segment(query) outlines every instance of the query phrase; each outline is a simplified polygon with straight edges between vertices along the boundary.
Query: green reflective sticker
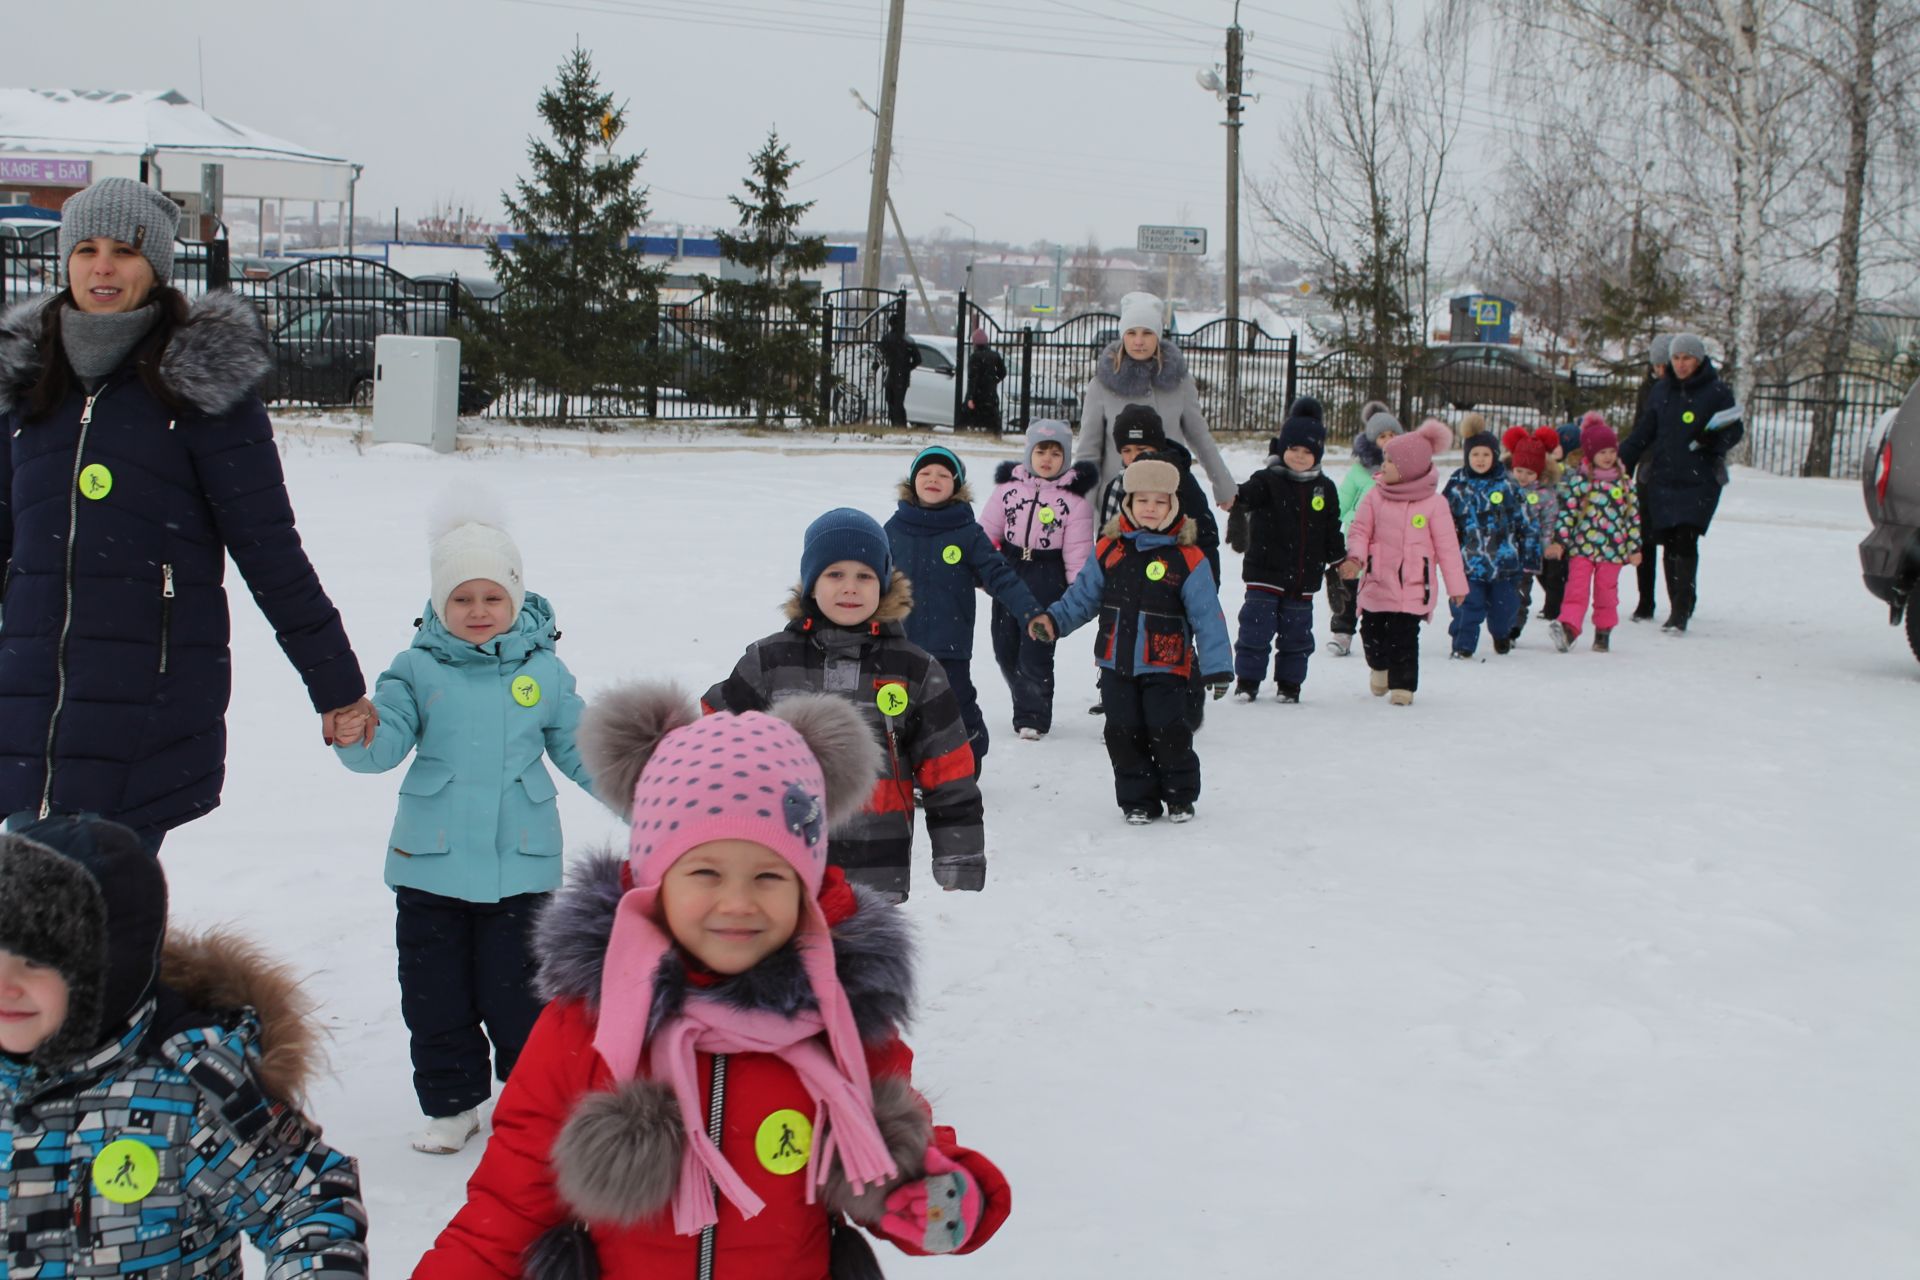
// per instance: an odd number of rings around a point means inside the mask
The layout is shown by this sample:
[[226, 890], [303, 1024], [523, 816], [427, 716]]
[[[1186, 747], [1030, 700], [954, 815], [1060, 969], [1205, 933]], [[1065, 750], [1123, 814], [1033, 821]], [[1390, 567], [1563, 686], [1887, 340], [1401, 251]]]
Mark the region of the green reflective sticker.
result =
[[1311, 506], [1314, 511], [1324, 511], [1326, 504], [1325, 499], [1323, 495], [1317, 494], [1312, 499]]
[[942, 556], [943, 561], [949, 565], [957, 565], [962, 560], [963, 554], [961, 547], [956, 544], [950, 544], [943, 549]]
[[1422, 514], [1415, 514], [1412, 519], [1412, 526], [1415, 528], [1425, 528], [1427, 524], [1427, 518]]
[[1489, 501], [1494, 505], [1502, 505], [1504, 502], [1504, 494], [1500, 491], [1495, 491], [1489, 495]]

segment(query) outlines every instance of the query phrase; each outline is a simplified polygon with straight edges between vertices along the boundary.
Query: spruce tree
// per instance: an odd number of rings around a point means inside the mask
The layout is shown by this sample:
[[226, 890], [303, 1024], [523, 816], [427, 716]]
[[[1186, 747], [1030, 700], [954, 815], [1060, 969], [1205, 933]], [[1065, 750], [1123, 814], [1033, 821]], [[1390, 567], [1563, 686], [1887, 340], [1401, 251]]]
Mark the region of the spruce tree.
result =
[[[1621, 279], [1601, 279], [1593, 313], [1578, 322], [1594, 357], [1606, 363], [1616, 376], [1637, 378], [1645, 373], [1647, 348], [1663, 326], [1685, 310], [1691, 295], [1686, 279], [1667, 264], [1667, 247], [1662, 235], [1636, 226]], [[1610, 358], [1610, 347], [1622, 349], [1619, 359]]]
[[729, 197], [739, 216], [737, 231], [715, 233], [723, 257], [750, 275], [747, 279], [706, 280], [715, 297], [713, 331], [722, 346], [707, 396], [720, 403], [750, 406], [758, 423], [773, 417], [797, 416], [814, 423], [819, 418], [818, 286], [804, 275], [826, 264], [828, 252], [823, 236], [799, 236], [796, 228], [813, 203], [789, 203], [786, 190], [799, 163], [791, 159], [775, 128], [751, 159], [751, 174], [742, 181], [747, 195]]
[[490, 246], [489, 259], [496, 280], [505, 288], [496, 311], [469, 308], [465, 335], [476, 348], [470, 361], [477, 374], [494, 385], [531, 384], [534, 391], [558, 394], [556, 418], [572, 417], [583, 399], [609, 395], [622, 398], [649, 382], [649, 353], [655, 345], [661, 275], [628, 243], [647, 217], [645, 192], [633, 182], [645, 152], [620, 157], [613, 152], [627, 115], [600, 86], [588, 53], [577, 46], [559, 68], [557, 82], [541, 93], [537, 108], [552, 137], [529, 139], [530, 174], [516, 181], [516, 194], [501, 196], [519, 240], [511, 250]]

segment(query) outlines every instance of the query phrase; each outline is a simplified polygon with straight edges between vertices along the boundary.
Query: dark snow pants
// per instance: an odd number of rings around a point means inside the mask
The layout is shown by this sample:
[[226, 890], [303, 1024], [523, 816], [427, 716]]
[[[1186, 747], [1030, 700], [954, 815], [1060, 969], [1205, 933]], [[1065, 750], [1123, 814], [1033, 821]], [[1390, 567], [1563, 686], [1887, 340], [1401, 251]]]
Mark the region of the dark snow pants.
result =
[[[992, 610], [991, 631], [995, 660], [1008, 686], [1013, 704], [1012, 723], [1016, 729], [1031, 728], [1043, 734], [1051, 731], [1054, 691], [1055, 645], [1031, 639], [1016, 616], [996, 601]], [[1005, 549], [1007, 562], [1044, 610], [1064, 596], [1068, 584], [1063, 552], [1034, 552], [1029, 560], [1010, 544]]]
[[551, 894], [516, 895], [496, 903], [473, 903], [400, 886], [396, 891], [396, 935], [402, 1014], [409, 1031], [414, 1084], [423, 1113], [430, 1117], [450, 1116], [478, 1106], [490, 1097], [488, 1042], [492, 1044], [492, 1075], [505, 1082], [543, 1006], [531, 988], [536, 966], [529, 941], [533, 916]]
[[884, 390], [888, 412], [888, 423], [893, 426], [907, 426], [908, 422], [905, 406], [905, 399], [910, 383], [910, 375], [897, 381], [890, 377], [885, 381]]
[[1543, 606], [1541, 617], [1551, 620], [1558, 617], [1564, 597], [1568, 573], [1568, 557], [1545, 560], [1539, 578], [1543, 591]]
[[1514, 622], [1508, 637], [1510, 641], [1517, 641], [1524, 630], [1530, 613], [1533, 600], [1533, 586], [1536, 575], [1532, 573], [1523, 573], [1517, 581], [1518, 599], [1518, 606], [1515, 611]]
[[1328, 569], [1326, 576], [1326, 587], [1330, 614], [1329, 628], [1332, 633], [1349, 637], [1353, 636], [1357, 630], [1357, 583], [1348, 581], [1340, 577], [1337, 566]]
[[1369, 611], [1362, 616], [1361, 633], [1368, 669], [1388, 672], [1390, 689], [1416, 692], [1418, 687], [1418, 650], [1422, 617], [1409, 613]]
[[1239, 614], [1234, 651], [1235, 676], [1239, 680], [1257, 683], [1265, 678], [1269, 653], [1273, 653], [1273, 676], [1278, 684], [1296, 689], [1304, 684], [1313, 647], [1313, 595], [1276, 591], [1250, 586]]
[[971, 676], [971, 659], [941, 658], [939, 662], [946, 675], [950, 686], [959, 704], [962, 720], [967, 732], [975, 763], [975, 777], [979, 776], [989, 747], [989, 735], [978, 701], [978, 692]]
[[1644, 618], [1652, 618], [1656, 611], [1656, 584], [1658, 580], [1658, 536], [1653, 525], [1652, 499], [1644, 490], [1639, 490], [1639, 509], [1641, 520], [1641, 541], [1642, 559], [1636, 570], [1638, 592], [1635, 615]]
[[1114, 773], [1117, 804], [1124, 809], [1141, 808], [1158, 815], [1166, 804], [1193, 804], [1200, 793], [1200, 767], [1187, 717], [1188, 681], [1174, 675], [1155, 675], [1136, 678], [1102, 669], [1100, 683], [1105, 715], [1104, 737]]
[[1486, 581], [1470, 581], [1468, 592], [1460, 605], [1453, 608], [1449, 629], [1454, 651], [1472, 655], [1477, 651], [1481, 628], [1485, 626], [1492, 635], [1506, 639], [1514, 631], [1514, 615], [1519, 607], [1518, 575]]

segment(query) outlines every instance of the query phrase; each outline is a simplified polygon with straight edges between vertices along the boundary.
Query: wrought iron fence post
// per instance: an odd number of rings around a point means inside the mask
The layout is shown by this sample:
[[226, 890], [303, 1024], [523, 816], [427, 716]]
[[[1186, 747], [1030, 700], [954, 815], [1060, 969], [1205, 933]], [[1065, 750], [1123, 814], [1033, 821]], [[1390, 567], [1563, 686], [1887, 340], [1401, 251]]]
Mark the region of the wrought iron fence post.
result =
[[217, 239], [207, 242], [206, 288], [210, 292], [227, 290], [230, 283], [230, 264], [229, 241]]
[[1021, 389], [1020, 412], [1016, 426], [1023, 432], [1031, 425], [1032, 377], [1034, 337], [1034, 330], [1030, 324], [1021, 329]]
[[834, 308], [831, 302], [823, 298], [822, 317], [821, 360], [819, 398], [820, 421], [823, 426], [833, 425], [833, 400], [834, 366], [833, 362]]
[[967, 359], [967, 295], [964, 289], [959, 294], [959, 304], [956, 321], [955, 340], [953, 424], [956, 429], [971, 425], [963, 414], [966, 390], [965, 384], [968, 372]]

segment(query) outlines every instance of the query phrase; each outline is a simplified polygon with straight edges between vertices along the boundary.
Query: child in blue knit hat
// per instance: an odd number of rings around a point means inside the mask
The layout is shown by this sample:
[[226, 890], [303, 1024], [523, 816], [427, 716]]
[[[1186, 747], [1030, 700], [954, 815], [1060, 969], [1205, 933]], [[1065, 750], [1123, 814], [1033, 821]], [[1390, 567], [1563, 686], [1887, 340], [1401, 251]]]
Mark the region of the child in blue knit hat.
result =
[[1037, 600], [976, 521], [963, 463], [950, 449], [936, 445], [919, 451], [898, 491], [897, 511], [886, 523], [886, 533], [897, 564], [912, 586], [916, 602], [905, 622], [905, 635], [939, 661], [958, 701], [978, 770], [989, 747], [989, 737], [971, 673], [976, 626], [976, 591], [984, 590], [1017, 619], [1021, 631], [1041, 611]]
[[900, 902], [909, 892], [915, 799], [918, 790], [932, 845], [934, 878], [946, 890], [980, 890], [985, 878], [983, 807], [973, 752], [957, 698], [941, 663], [907, 637], [906, 623], [915, 606], [913, 586], [895, 565], [887, 533], [870, 515], [843, 507], [816, 518], [804, 534], [799, 579], [786, 606], [786, 627], [749, 645], [731, 674], [703, 695], [707, 711], [767, 711], [778, 697], [800, 692], [827, 692], [849, 699], [879, 740], [886, 765], [860, 815], [833, 833], [829, 857], [852, 880]]

